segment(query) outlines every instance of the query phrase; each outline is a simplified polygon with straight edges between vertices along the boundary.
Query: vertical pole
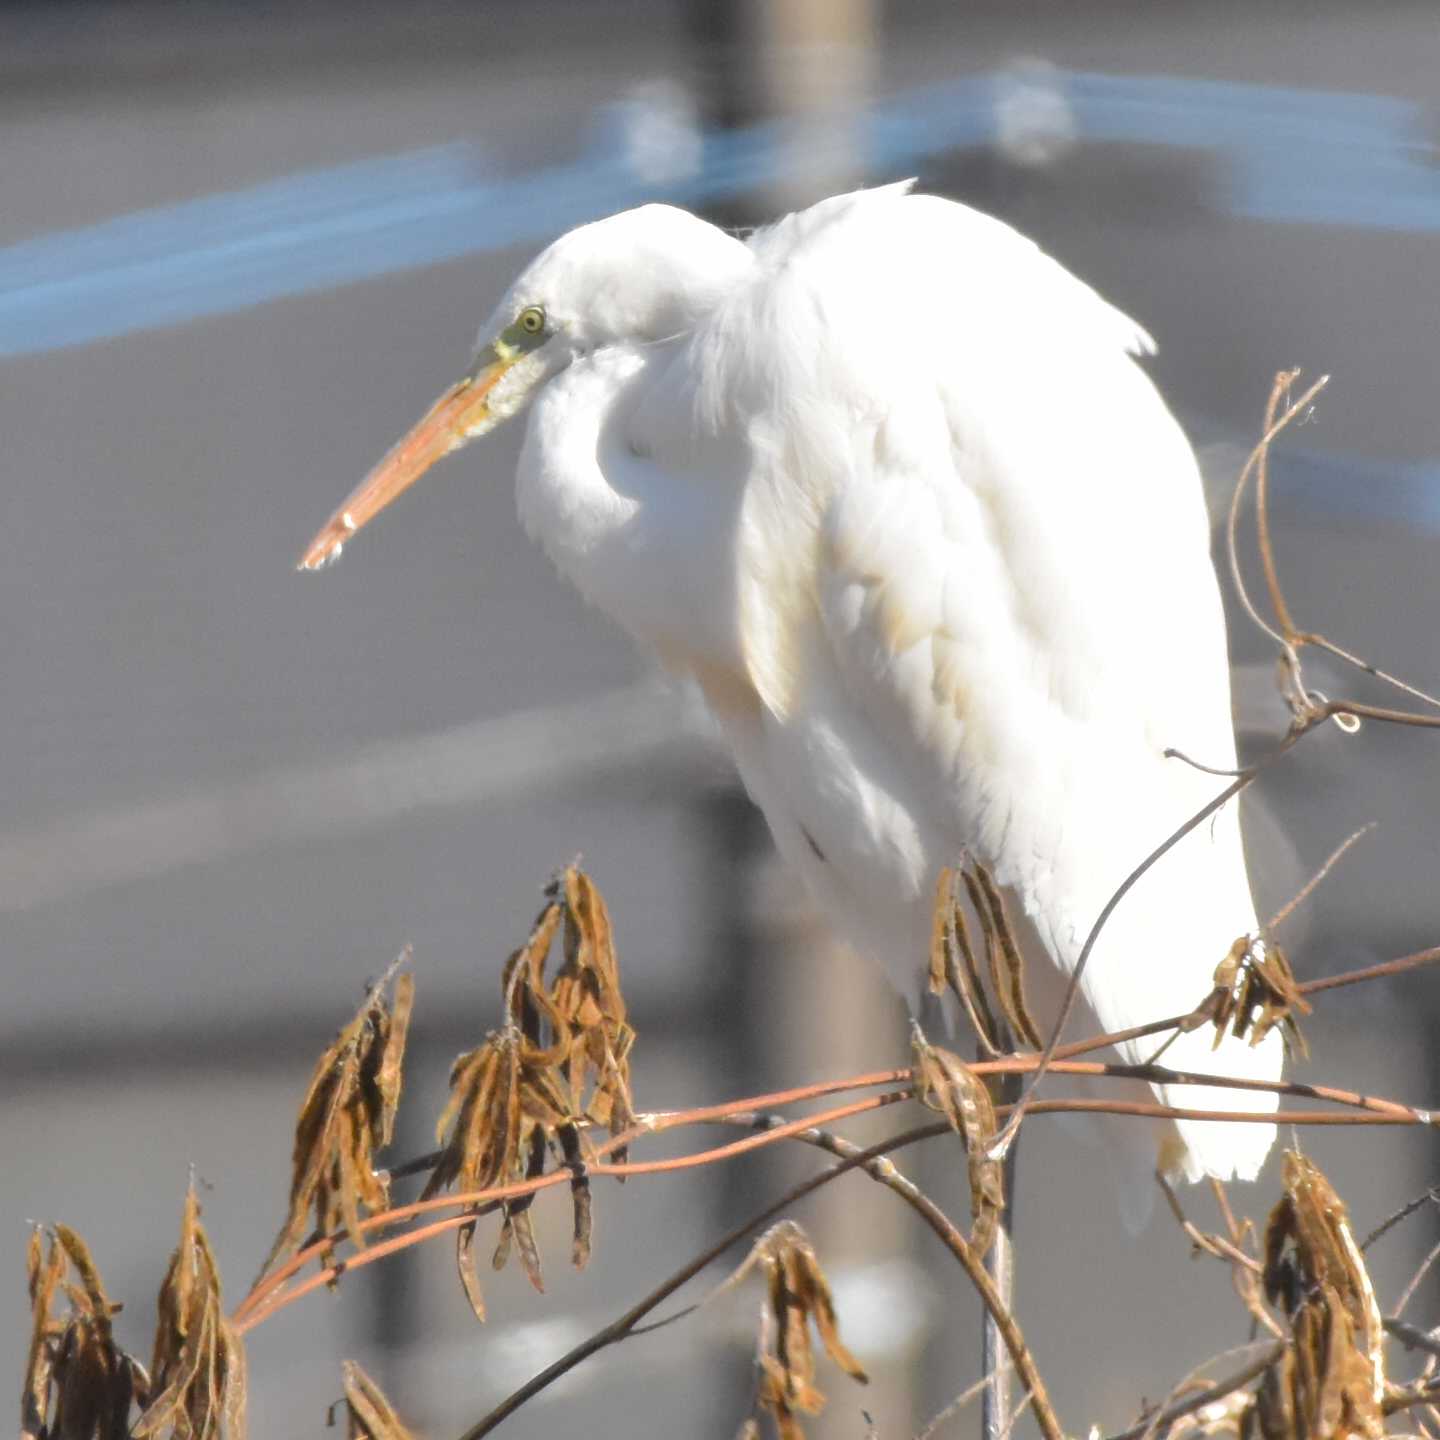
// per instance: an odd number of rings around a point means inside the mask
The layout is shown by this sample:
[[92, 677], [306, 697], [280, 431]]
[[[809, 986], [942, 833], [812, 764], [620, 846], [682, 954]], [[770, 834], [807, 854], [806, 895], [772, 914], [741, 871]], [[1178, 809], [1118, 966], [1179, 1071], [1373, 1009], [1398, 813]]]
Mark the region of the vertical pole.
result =
[[[983, 1335], [983, 1375], [993, 1378], [982, 1395], [982, 1432], [986, 1440], [1000, 1440], [1008, 1431], [1012, 1416], [1010, 1373], [1007, 1351], [994, 1318], [987, 1307], [984, 1314]], [[1013, 1309], [1014, 1279], [1013, 1222], [1019, 1134], [1012, 1141], [1003, 1165], [1005, 1203], [991, 1248], [986, 1258], [987, 1270], [1007, 1310]], [[1002, 1077], [999, 1100], [1003, 1104], [1014, 1104], [1021, 1094], [1023, 1077], [1017, 1074]]]

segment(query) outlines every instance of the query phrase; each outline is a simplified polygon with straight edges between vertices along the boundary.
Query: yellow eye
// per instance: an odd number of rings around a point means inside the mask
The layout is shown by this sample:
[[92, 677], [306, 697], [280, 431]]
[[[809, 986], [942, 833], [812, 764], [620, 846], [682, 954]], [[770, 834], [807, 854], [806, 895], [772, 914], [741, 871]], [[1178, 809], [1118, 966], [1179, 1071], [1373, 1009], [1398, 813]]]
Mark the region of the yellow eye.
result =
[[545, 313], [542, 307], [531, 305], [521, 311], [517, 323], [520, 329], [527, 335], [538, 335], [543, 331], [545, 324]]

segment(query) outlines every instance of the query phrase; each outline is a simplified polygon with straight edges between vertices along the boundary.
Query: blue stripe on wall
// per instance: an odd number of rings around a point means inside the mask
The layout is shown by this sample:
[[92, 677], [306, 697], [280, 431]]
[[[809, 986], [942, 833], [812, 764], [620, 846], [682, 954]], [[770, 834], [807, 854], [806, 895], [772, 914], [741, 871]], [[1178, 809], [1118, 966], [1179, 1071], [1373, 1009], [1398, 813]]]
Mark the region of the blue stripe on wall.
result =
[[[727, 198], [764, 184], [780, 163], [782, 132], [775, 125], [705, 137], [698, 174], [660, 187], [630, 170], [619, 146], [572, 163], [501, 181], [485, 178], [478, 146], [460, 143], [295, 175], [263, 185], [130, 214], [88, 228], [51, 233], [0, 250], [0, 357], [25, 355], [176, 323], [512, 245], [535, 244], [588, 219], [652, 198], [691, 203]], [[1047, 77], [1084, 140], [1157, 144], [1218, 152], [1228, 163], [1233, 212], [1264, 221], [1427, 231], [1440, 230], [1440, 180], [1421, 107], [1391, 98], [1168, 78], [1057, 72]], [[864, 113], [862, 134], [874, 174], [895, 174], [945, 150], [989, 145], [996, 138], [996, 102], [1011, 78], [984, 74], [905, 93]]]

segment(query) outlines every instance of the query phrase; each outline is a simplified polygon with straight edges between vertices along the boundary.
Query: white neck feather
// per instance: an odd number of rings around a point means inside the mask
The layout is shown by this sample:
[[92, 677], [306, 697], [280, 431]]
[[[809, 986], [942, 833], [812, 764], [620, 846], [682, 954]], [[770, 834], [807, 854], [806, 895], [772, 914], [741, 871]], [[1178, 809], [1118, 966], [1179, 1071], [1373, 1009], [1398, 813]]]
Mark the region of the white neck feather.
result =
[[735, 606], [726, 600], [733, 583], [733, 544], [740, 494], [732, 485], [716, 484], [653, 462], [635, 438], [631, 399], [651, 367], [666, 362], [670, 347], [611, 346], [579, 359], [548, 382], [534, 403], [517, 473], [517, 503], [522, 526], [587, 600], [614, 618], [640, 642], [666, 656], [677, 653], [669, 638], [684, 636], [683, 652], [696, 659], [728, 664], [739, 651], [734, 636]]

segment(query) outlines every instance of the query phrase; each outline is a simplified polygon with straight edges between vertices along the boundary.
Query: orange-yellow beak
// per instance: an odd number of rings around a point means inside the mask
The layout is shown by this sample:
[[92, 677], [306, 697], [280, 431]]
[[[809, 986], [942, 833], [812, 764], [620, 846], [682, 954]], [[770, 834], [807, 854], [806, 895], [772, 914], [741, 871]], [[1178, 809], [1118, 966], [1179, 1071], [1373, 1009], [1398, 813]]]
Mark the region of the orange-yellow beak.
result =
[[515, 358], [489, 349], [469, 374], [441, 396], [418, 423], [399, 441], [332, 515], [301, 556], [298, 569], [317, 570], [337, 561], [346, 542], [441, 459], [498, 423], [488, 407], [488, 396]]

